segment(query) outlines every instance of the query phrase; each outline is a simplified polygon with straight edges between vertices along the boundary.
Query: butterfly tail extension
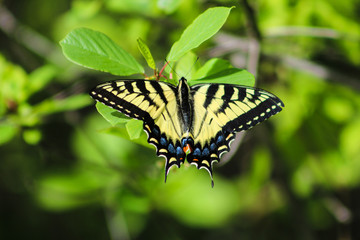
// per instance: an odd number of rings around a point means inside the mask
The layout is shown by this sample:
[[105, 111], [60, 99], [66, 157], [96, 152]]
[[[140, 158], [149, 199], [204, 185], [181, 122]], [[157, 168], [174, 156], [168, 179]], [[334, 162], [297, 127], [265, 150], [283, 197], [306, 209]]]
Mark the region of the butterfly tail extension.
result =
[[[206, 169], [210, 175], [212, 188], [214, 186], [213, 175], [213, 170], [212, 172], [213, 164], [214, 162], [218, 162], [219, 158], [217, 153], [217, 149], [215, 145], [214, 144], [210, 145], [205, 145], [203, 148], [199, 143], [194, 146], [193, 144], [189, 146], [192, 150], [187, 156], [187, 160], [191, 165], [195, 165], [198, 169]], [[192, 138], [187, 142], [193, 142]]]
[[169, 172], [171, 167], [175, 165], [179, 168], [184, 161], [186, 156], [180, 144], [180, 142], [176, 142], [175, 144], [171, 141], [169, 141], [165, 134], [160, 132], [160, 130], [158, 126], [152, 123], [144, 123], [143, 127], [148, 136], [148, 142], [156, 147], [158, 156], [163, 156], [165, 159], [165, 183]]

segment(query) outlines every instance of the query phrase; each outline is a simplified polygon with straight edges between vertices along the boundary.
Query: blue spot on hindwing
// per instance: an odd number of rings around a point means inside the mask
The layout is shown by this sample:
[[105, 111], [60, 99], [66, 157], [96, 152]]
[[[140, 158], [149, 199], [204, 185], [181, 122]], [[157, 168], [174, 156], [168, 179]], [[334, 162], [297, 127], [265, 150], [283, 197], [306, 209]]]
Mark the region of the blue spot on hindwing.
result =
[[201, 150], [198, 148], [196, 148], [193, 153], [194, 157], [199, 158], [201, 155]]
[[219, 145], [223, 145], [224, 141], [224, 136], [223, 135], [219, 135], [217, 139], [216, 140], [216, 145], [221, 146]]
[[169, 153], [175, 154], [175, 149], [172, 143], [171, 142], [168, 146], [168, 149]]
[[181, 147], [179, 145], [176, 149], [176, 155], [178, 156], [182, 156], [184, 153]]
[[183, 138], [181, 141], [181, 146], [184, 147], [187, 145], [188, 139], [187, 138]]
[[216, 144], [215, 143], [211, 143], [210, 147], [210, 151], [213, 152], [215, 152], [217, 148]]
[[165, 147], [167, 145], [167, 141], [166, 138], [162, 137], [160, 139], [160, 145]]
[[206, 146], [203, 150], [202, 155], [202, 157], [207, 158], [210, 154], [210, 152], [208, 148]]

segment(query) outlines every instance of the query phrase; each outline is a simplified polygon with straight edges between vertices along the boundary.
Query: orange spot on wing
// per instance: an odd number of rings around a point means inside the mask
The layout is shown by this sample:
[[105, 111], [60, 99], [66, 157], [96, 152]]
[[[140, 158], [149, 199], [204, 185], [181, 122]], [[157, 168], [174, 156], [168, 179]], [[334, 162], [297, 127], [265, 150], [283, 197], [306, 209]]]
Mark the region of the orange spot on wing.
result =
[[183, 150], [185, 153], [189, 151], [189, 153], [193, 151], [192, 150], [189, 144], [187, 144], [184, 148], [183, 146]]
[[193, 161], [200, 161], [197, 159], [193, 159]]

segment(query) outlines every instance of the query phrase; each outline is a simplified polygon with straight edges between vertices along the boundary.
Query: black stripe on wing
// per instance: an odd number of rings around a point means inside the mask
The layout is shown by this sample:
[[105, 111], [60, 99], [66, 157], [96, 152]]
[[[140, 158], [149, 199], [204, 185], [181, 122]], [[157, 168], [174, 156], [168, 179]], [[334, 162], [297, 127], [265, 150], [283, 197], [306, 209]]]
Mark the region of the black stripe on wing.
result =
[[[284, 104], [279, 98], [272, 94], [264, 90], [256, 88], [246, 88], [246, 97], [243, 98], [242, 101], [236, 100], [231, 99], [230, 102], [236, 102], [239, 104], [250, 105], [250, 101], [252, 104], [256, 104], [256, 106], [247, 111], [240, 115], [236, 118], [228, 122], [224, 127], [225, 130], [232, 132], [237, 132], [249, 129], [258, 124], [264, 121], [274, 115], [280, 112], [284, 106]], [[240, 91], [244, 92], [244, 89], [239, 89], [239, 93]]]
[[[176, 88], [169, 84], [157, 81], [137, 80], [118, 80], [101, 84], [94, 88], [90, 93], [91, 97], [100, 102], [121, 112], [130, 117], [138, 119], [143, 121], [143, 128], [148, 137], [147, 141], [156, 147], [157, 156], [164, 156], [166, 160], [165, 169], [165, 181], [170, 168], [175, 165], [180, 167], [180, 164], [184, 162], [186, 156], [180, 144], [180, 140], [174, 142], [168, 138], [164, 132], [168, 129], [160, 130], [159, 126], [154, 123], [156, 119], [163, 117], [163, 114], [159, 113], [159, 116], [154, 117], [147, 111], [150, 107], [154, 107], [157, 109], [163, 108], [163, 111], [167, 111], [166, 104], [167, 106], [169, 100], [166, 97], [164, 87], [167, 91], [171, 91], [173, 95], [172, 101], [175, 101]], [[148, 108], [144, 108], [138, 107], [145, 101], [149, 102]], [[151, 95], [155, 95], [155, 97], [151, 97]], [[137, 101], [140, 97], [141, 101]], [[132, 101], [125, 100], [127, 99]]]
[[[146, 93], [142, 92], [139, 88], [136, 93], [134, 90], [134, 84], [137, 85], [137, 83], [144, 80], [121, 80], [119, 81], [114, 81], [101, 84], [91, 90], [90, 95], [91, 97], [100, 102], [121, 112], [130, 117], [148, 122], [152, 122], [153, 120], [149, 114], [146, 109], [142, 109], [130, 102], [124, 99], [131, 94], [136, 94], [138, 97], [145, 96]], [[146, 99], [149, 101], [149, 105], [156, 105], [151, 99]]]
[[246, 130], [254, 126], [272, 116], [280, 112], [284, 106], [283, 102], [276, 96], [264, 90], [250, 87], [242, 87], [237, 85], [223, 84], [201, 84], [191, 87], [193, 95], [198, 91], [206, 95], [203, 103], [196, 102], [196, 96], [195, 94], [194, 104], [203, 104], [203, 107], [207, 109], [207, 112], [211, 112], [219, 118], [213, 120], [213, 123], [217, 122], [221, 124], [222, 128], [217, 134], [208, 140], [205, 145], [195, 142], [193, 147], [193, 151], [186, 157], [190, 164], [194, 164], [199, 168], [205, 168], [210, 174], [212, 179], [212, 166], [214, 162], [218, 162], [222, 154], [229, 151], [231, 142], [235, 137], [235, 133], [241, 131]]

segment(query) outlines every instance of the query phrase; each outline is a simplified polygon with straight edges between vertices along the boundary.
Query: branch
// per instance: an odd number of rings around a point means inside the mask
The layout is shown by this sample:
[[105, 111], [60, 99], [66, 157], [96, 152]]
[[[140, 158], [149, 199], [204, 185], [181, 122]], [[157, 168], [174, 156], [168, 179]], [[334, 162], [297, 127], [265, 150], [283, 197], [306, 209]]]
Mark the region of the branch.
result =
[[55, 45], [50, 41], [40, 34], [25, 26], [20, 23], [16, 19], [7, 8], [0, 6], [0, 29], [10, 38], [15, 40], [22, 45], [34, 53], [56, 64], [59, 62], [54, 59], [51, 59], [51, 54], [57, 51]]
[[314, 76], [315, 76], [324, 81], [328, 80], [342, 84], [358, 90], [360, 90], [360, 81], [356, 78], [349, 75], [335, 70], [333, 70], [328, 67], [309, 61], [303, 59], [297, 58], [290, 56], [265, 56], [273, 61], [277, 61], [286, 66], [295, 70], [299, 71], [306, 72]]

